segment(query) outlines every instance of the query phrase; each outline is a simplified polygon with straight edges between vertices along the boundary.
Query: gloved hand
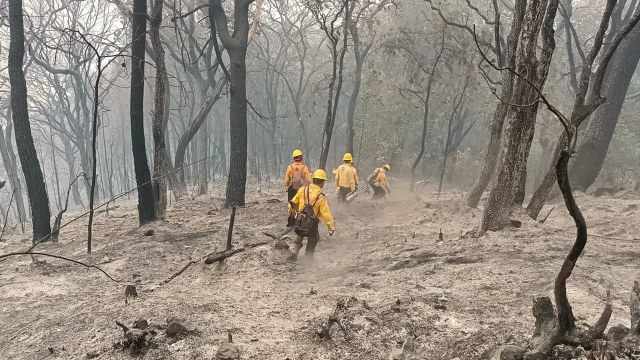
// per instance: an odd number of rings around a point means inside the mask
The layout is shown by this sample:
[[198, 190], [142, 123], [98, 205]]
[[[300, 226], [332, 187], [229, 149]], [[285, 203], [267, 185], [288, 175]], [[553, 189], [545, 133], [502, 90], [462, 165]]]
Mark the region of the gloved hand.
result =
[[329, 236], [332, 236], [334, 234], [334, 230], [329, 230]]
[[391, 195], [391, 189], [387, 189], [388, 194]]

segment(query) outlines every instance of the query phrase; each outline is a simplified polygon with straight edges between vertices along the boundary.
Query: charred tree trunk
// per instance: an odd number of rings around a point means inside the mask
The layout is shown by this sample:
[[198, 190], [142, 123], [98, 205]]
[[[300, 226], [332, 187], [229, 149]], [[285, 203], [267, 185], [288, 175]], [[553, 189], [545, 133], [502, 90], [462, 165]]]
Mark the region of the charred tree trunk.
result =
[[164, 55], [164, 49], [160, 39], [160, 28], [162, 21], [163, 0], [152, 0], [151, 5], [150, 24], [151, 28], [149, 32], [153, 49], [155, 53], [156, 74], [155, 79], [154, 108], [152, 125], [152, 129], [154, 144], [154, 173], [153, 189], [156, 219], [164, 219], [166, 214], [167, 200], [167, 181], [166, 176], [169, 171], [165, 142], [166, 116], [165, 112], [167, 109], [165, 102], [170, 100], [166, 98], [167, 94], [165, 88], [168, 88]]
[[141, 225], [155, 220], [155, 212], [153, 188], [151, 182], [151, 177], [148, 164], [145, 146], [144, 121], [144, 77], [147, 4], [147, 0], [134, 0], [133, 4], [132, 27], [133, 31], [131, 48], [132, 56], [131, 95], [130, 107], [131, 119], [131, 134], [135, 173], [138, 190], [138, 209], [139, 221]]
[[244, 206], [245, 202], [246, 179], [247, 175], [247, 110], [246, 87], [246, 54], [249, 38], [249, 31], [248, 10], [252, 0], [234, 0], [234, 22], [233, 35], [228, 31], [227, 18], [220, 0], [210, 0], [209, 7], [210, 15], [213, 19], [223, 45], [227, 50], [231, 61], [229, 78], [230, 82], [230, 167], [226, 190], [226, 199], [225, 203], [226, 207]]
[[594, 114], [587, 127], [585, 137], [577, 151], [577, 155], [570, 169], [573, 188], [585, 191], [596, 181], [603, 164], [620, 115], [631, 80], [640, 59], [640, 49], [637, 45], [640, 40], [640, 28], [636, 27], [623, 42], [618, 49], [607, 72], [602, 94], [607, 100]]
[[30, 127], [28, 110], [26, 81], [23, 69], [24, 47], [24, 32], [22, 0], [9, 0], [10, 41], [8, 65], [11, 92], [11, 102], [17, 147], [27, 187], [33, 222], [33, 243], [49, 238], [51, 230], [49, 202], [43, 175], [41, 170]]
[[[246, 90], [246, 34], [245, 37], [245, 44], [238, 47], [237, 51], [229, 50], [231, 62], [230, 95], [230, 165], [226, 191], [226, 200], [225, 202], [227, 206], [244, 206], [245, 202], [245, 196], [247, 172], [247, 113]], [[236, 11], [236, 16], [244, 19], [240, 21], [240, 29], [236, 29], [236, 33], [245, 27], [248, 28], [247, 12], [240, 11]]]

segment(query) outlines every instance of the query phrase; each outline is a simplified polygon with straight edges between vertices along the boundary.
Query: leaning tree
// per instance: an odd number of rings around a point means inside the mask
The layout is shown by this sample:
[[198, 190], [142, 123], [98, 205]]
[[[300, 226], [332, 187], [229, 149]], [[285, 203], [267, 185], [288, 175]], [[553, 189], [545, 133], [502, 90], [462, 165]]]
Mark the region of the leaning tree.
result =
[[15, 136], [19, 156], [25, 178], [33, 222], [33, 243], [49, 238], [51, 231], [49, 202], [43, 176], [34, 143], [29, 120], [26, 82], [23, 67], [24, 51], [24, 20], [22, 0], [10, 0], [9, 5], [10, 40], [8, 66], [11, 89], [11, 104], [13, 121], [15, 128]]

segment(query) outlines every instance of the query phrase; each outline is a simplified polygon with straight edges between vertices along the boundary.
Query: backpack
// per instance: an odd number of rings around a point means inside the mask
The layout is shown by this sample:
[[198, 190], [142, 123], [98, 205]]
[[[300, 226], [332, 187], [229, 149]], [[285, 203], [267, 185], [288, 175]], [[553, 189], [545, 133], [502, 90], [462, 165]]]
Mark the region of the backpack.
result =
[[305, 200], [305, 205], [302, 211], [297, 214], [294, 224], [294, 230], [297, 235], [304, 237], [308, 237], [318, 226], [319, 220], [315, 214], [314, 207], [317, 202], [324, 194], [320, 193], [312, 205], [309, 200], [309, 187], [305, 187], [304, 191], [305, 195], [304, 202]]
[[301, 166], [298, 166], [290, 165], [293, 166], [291, 178], [291, 187], [296, 190], [297, 190], [304, 185], [305, 178], [304, 177], [302, 173]]
[[375, 182], [380, 171], [378, 170], [372, 174], [368, 176], [367, 180], [367, 184], [372, 187], [374, 186]]

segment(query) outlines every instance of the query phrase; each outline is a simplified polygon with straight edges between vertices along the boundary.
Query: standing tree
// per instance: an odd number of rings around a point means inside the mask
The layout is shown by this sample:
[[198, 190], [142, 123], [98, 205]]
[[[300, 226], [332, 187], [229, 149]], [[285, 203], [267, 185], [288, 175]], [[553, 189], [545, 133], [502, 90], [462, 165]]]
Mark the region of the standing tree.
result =
[[[354, 71], [354, 79], [353, 90], [349, 100], [347, 114], [347, 145], [346, 152], [354, 153], [355, 123], [355, 113], [362, 82], [362, 74], [365, 61], [374, 43], [375, 36], [374, 25], [374, 17], [388, 5], [392, 3], [392, 0], [381, 0], [378, 2], [374, 0], [368, 0], [361, 5], [357, 10], [351, 10], [352, 16], [349, 22], [349, 32], [353, 40], [353, 53], [356, 64]], [[359, 31], [365, 27], [370, 31], [369, 39], [363, 39], [363, 35]]]
[[249, 23], [248, 16], [249, 6], [254, 0], [234, 0], [234, 21], [233, 36], [229, 31], [226, 15], [220, 0], [209, 0], [210, 14], [213, 18], [212, 27], [215, 23], [222, 44], [227, 50], [231, 61], [230, 68], [230, 166], [226, 192], [226, 198], [225, 205], [230, 207], [245, 206], [245, 197], [247, 169], [247, 110], [246, 87], [246, 56], [249, 34]]
[[145, 148], [144, 121], [144, 75], [146, 32], [147, 0], [134, 0], [133, 4], [132, 27], [132, 42], [131, 51], [132, 55], [131, 94], [130, 108], [131, 120], [131, 135], [136, 181], [138, 188], [138, 211], [140, 225], [156, 220], [152, 183]]
[[[311, 11], [330, 42], [330, 46], [332, 58], [332, 72], [328, 87], [328, 96], [327, 113], [324, 126], [319, 168], [325, 170], [336, 117], [338, 102], [342, 85], [342, 81], [343, 63], [347, 48], [348, 32], [349, 22], [351, 15], [349, 3], [352, 0], [342, 0], [337, 5], [333, 2], [314, 2], [309, 5]], [[343, 46], [340, 53], [338, 53], [338, 44], [340, 40], [338, 22], [344, 11]], [[336, 79], [338, 79], [338, 83], [336, 86]]]
[[30, 127], [28, 110], [26, 81], [23, 69], [24, 47], [24, 30], [22, 0], [9, 0], [10, 43], [8, 65], [11, 90], [11, 105], [18, 152], [26, 182], [33, 223], [33, 243], [47, 239], [51, 232], [49, 202], [43, 175], [41, 170]]
[[160, 39], [160, 28], [162, 21], [163, 0], [151, 0], [150, 28], [150, 37], [155, 55], [156, 75], [155, 82], [154, 105], [153, 121], [152, 125], [153, 129], [154, 149], [154, 176], [153, 191], [155, 203], [155, 217], [163, 220], [166, 214], [167, 198], [166, 174], [169, 170], [165, 145], [165, 129], [166, 125], [165, 121], [168, 103], [170, 99], [166, 96], [166, 92], [165, 88], [168, 87], [165, 62], [164, 59], [164, 49]]
[[[538, 94], [535, 89], [543, 89], [546, 81], [555, 46], [554, 35], [554, 23], [558, 7], [558, 0], [549, 0], [535, 1], [517, 0], [515, 14], [523, 12], [521, 32], [514, 40], [518, 42], [515, 54], [515, 71], [522, 75], [513, 79], [513, 92], [510, 99], [503, 99], [510, 105], [507, 112], [506, 123], [503, 132], [502, 146], [498, 159], [493, 188], [491, 190], [488, 201], [483, 213], [483, 219], [476, 235], [481, 235], [490, 229], [501, 229], [506, 223], [507, 217], [513, 206], [521, 206], [524, 199], [527, 160], [533, 138], [538, 107]], [[519, 21], [519, 16], [514, 16], [514, 22]], [[540, 47], [537, 41], [541, 38]]]
[[416, 157], [411, 166], [411, 176], [410, 191], [413, 192], [415, 188], [416, 178], [416, 170], [426, 151], [426, 144], [428, 123], [430, 106], [430, 102], [437, 66], [445, 50], [445, 44], [444, 33], [443, 36], [440, 49], [430, 69], [427, 69], [426, 64], [422, 64], [420, 59], [415, 55], [412, 49], [403, 48], [405, 51], [412, 56], [418, 65], [419, 71], [421, 70], [428, 77], [425, 91], [418, 92], [414, 90], [406, 89], [400, 89], [400, 95], [404, 96], [403, 91], [406, 90], [418, 97], [424, 107], [423, 114], [422, 131], [420, 143], [420, 148]]
[[[487, 47], [495, 56], [499, 67], [509, 66], [515, 67], [515, 55], [525, 10], [525, 6], [517, 2], [513, 10], [513, 20], [506, 44], [502, 34], [501, 11], [497, 0], [491, 0], [494, 18], [490, 19], [480, 12], [479, 8], [472, 5], [470, 0], [465, 0], [468, 6], [485, 24], [493, 27], [493, 38], [489, 41], [478, 40], [482, 45]], [[496, 106], [490, 126], [490, 139], [484, 159], [480, 176], [470, 191], [467, 198], [467, 205], [474, 208], [478, 206], [479, 201], [494, 175], [497, 161], [501, 146], [501, 140], [504, 121], [507, 114], [508, 106], [507, 102], [499, 101]], [[513, 86], [513, 76], [509, 71], [503, 71], [499, 82], [501, 89], [500, 98], [506, 100], [511, 98]], [[475, 33], [468, 24], [454, 22], [448, 19], [439, 8], [434, 5], [435, 1], [425, 0], [431, 5], [431, 9], [436, 11], [445, 24], [461, 29], [472, 35]], [[484, 71], [485, 67], [480, 69]]]

